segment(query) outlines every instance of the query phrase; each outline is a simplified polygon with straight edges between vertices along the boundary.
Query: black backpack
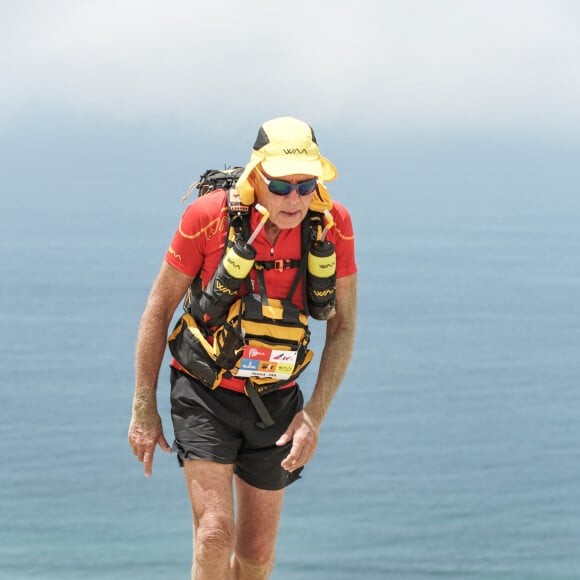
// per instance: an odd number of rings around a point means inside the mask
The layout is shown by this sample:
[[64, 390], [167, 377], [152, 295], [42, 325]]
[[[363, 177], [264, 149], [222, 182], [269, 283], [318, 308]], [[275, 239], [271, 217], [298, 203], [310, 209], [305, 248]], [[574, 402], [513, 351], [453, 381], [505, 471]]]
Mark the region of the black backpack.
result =
[[183, 202], [189, 197], [194, 190], [198, 190], [198, 198], [216, 189], [222, 189], [228, 191], [234, 187], [237, 181], [245, 168], [236, 166], [232, 168], [224, 168], [223, 170], [211, 169], [206, 170], [200, 177], [199, 180], [192, 183], [182, 198]]

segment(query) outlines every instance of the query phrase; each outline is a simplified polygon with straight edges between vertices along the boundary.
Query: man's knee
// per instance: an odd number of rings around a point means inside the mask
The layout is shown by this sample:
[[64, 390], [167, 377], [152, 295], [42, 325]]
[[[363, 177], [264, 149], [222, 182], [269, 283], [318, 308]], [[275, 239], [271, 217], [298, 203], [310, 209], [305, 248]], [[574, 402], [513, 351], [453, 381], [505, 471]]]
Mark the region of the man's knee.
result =
[[245, 557], [235, 553], [233, 560], [233, 564], [234, 578], [237, 580], [253, 579], [258, 580], [265, 580], [269, 578], [274, 566], [274, 555], [271, 554], [267, 556], [263, 554], [256, 557]]
[[263, 565], [273, 561], [275, 557], [276, 537], [259, 532], [255, 530], [251, 533], [241, 528], [238, 533], [235, 551], [242, 561], [257, 565]]
[[201, 521], [198, 526], [196, 531], [194, 543], [196, 560], [212, 560], [225, 558], [229, 558], [234, 549], [235, 541], [235, 532], [233, 523], [229, 518], [223, 517], [214, 517], [206, 521]]

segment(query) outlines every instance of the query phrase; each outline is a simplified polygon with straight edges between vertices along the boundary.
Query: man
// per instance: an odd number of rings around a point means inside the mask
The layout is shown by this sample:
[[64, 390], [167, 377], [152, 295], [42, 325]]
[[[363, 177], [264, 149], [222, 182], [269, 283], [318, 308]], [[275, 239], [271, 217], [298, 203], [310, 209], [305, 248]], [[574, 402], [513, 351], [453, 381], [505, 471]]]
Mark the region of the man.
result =
[[[321, 425], [349, 364], [354, 342], [356, 311], [356, 268], [352, 225], [348, 212], [341, 204], [332, 201], [323, 182], [336, 179], [336, 168], [320, 154], [311, 126], [297, 119], [285, 116], [262, 124], [249, 162], [235, 185], [242, 203], [251, 206], [251, 231], [259, 230], [261, 215], [254, 204], [259, 203], [270, 216], [251, 244], [256, 250], [256, 265], [239, 294], [262, 295], [264, 300], [289, 298], [302, 312], [308, 307], [301, 289], [306, 279], [299, 265], [304, 257], [303, 221], [309, 220], [309, 211], [328, 211], [324, 237], [334, 245], [336, 256], [335, 314], [326, 322], [326, 337], [313, 393], [305, 406], [294, 376], [260, 398], [272, 423], [264, 424], [254, 400], [247, 396], [253, 381], [231, 373], [224, 375], [218, 388], [213, 391], [176, 359], [171, 362], [172, 412], [175, 441], [173, 447], [183, 468], [193, 512], [194, 548], [192, 579], [267, 579], [274, 565], [275, 546], [285, 487], [299, 478], [303, 466], [312, 458], [317, 447]], [[170, 321], [193, 280], [199, 275], [206, 290], [223, 257], [228, 227], [226, 192], [217, 192], [197, 198], [186, 210], [150, 294], [140, 326], [136, 350], [136, 385], [128, 442], [144, 467], [146, 476], [150, 476], [156, 445], [169, 452], [156, 404], [156, 388]]]

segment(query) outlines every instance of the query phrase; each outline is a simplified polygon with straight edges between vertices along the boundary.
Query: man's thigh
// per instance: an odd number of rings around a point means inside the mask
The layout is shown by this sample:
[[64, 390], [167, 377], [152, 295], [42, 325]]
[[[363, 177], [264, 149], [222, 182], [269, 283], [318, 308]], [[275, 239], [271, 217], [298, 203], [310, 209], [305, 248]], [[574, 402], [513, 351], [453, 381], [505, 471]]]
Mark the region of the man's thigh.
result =
[[234, 506], [232, 486], [233, 474], [233, 465], [224, 464], [198, 459], [184, 461], [183, 465], [184, 475], [192, 508], [195, 530], [205, 518], [210, 519], [214, 522], [219, 521], [222, 526], [233, 529], [234, 511]]
[[272, 490], [257, 489], [236, 476], [236, 501], [237, 505], [236, 526], [236, 554], [242, 558], [252, 561], [267, 562], [273, 559], [278, 528], [286, 489]]

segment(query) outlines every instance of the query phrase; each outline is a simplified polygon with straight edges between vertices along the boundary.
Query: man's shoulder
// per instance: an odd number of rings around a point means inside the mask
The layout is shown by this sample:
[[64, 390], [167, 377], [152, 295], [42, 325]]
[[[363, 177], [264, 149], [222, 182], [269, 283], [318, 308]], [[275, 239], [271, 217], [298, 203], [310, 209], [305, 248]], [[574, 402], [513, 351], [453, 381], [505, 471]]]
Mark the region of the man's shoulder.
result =
[[345, 205], [340, 202], [333, 200], [332, 202], [332, 206], [331, 213], [332, 213], [334, 217], [335, 215], [340, 216], [350, 216], [349, 212]]
[[333, 206], [331, 212], [334, 222], [334, 227], [330, 230], [329, 235], [331, 239], [340, 240], [354, 240], [354, 234], [352, 220], [348, 209], [341, 203], [333, 200]]
[[218, 232], [225, 232], [228, 220], [228, 212], [226, 198], [226, 192], [223, 190], [215, 190], [192, 201], [185, 210], [182, 217], [180, 225], [180, 233], [186, 237], [199, 235], [203, 232], [208, 239]]
[[349, 210], [341, 203], [337, 201], [333, 200], [333, 206], [331, 211], [335, 224], [343, 226], [348, 228], [352, 228], [352, 222]]

